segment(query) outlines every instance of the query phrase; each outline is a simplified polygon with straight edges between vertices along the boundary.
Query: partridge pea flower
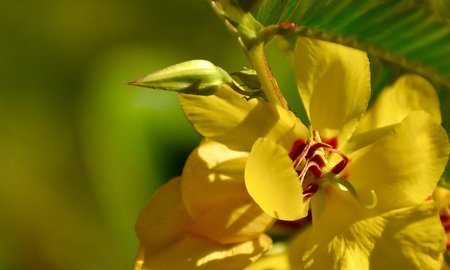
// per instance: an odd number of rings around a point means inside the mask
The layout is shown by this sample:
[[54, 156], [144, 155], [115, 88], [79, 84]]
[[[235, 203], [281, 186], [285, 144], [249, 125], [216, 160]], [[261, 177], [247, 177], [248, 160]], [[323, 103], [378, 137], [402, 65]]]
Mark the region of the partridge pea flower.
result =
[[305, 217], [311, 209], [313, 220], [313, 227], [292, 244], [291, 257], [298, 269], [375, 269], [407, 265], [414, 269], [425, 266], [435, 269], [445, 248], [445, 237], [434, 202], [425, 202], [435, 188], [448, 160], [449, 146], [447, 134], [440, 124], [439, 102], [434, 89], [427, 81], [416, 75], [404, 75], [389, 88], [384, 89], [379, 99], [365, 115], [370, 93], [370, 70], [367, 55], [363, 52], [340, 45], [299, 37], [296, 47], [295, 59], [296, 79], [299, 92], [311, 123], [310, 129], [303, 125], [292, 112], [257, 99], [246, 100], [225, 86], [212, 96], [204, 97], [180, 94], [181, 105], [187, 117], [200, 134], [221, 144], [232, 150], [248, 153], [245, 165], [244, 180], [247, 191], [264, 212], [276, 219], [295, 220]]

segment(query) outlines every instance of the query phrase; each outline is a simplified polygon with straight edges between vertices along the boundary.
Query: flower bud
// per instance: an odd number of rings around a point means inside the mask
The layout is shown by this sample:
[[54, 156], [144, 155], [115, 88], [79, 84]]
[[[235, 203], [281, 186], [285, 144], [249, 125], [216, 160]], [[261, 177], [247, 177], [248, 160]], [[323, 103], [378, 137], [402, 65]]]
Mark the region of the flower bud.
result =
[[127, 84], [156, 89], [180, 92], [182, 93], [200, 95], [211, 95], [218, 91], [224, 84], [232, 85], [233, 80], [227, 72], [208, 61], [204, 60], [192, 60], [170, 66], [150, 74], [137, 80], [131, 82], [127, 82]]

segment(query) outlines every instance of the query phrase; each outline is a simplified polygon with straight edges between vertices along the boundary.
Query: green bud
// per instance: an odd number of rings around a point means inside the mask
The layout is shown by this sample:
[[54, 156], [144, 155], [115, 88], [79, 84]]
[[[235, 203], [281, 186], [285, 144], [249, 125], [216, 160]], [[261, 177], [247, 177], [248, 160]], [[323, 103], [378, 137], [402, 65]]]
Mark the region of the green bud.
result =
[[262, 88], [261, 87], [261, 84], [257, 75], [256, 71], [252, 69], [244, 69], [244, 70], [237, 72], [232, 73], [231, 75], [238, 77], [248, 88], [253, 90]]
[[192, 60], [170, 66], [150, 74], [137, 80], [130, 82], [126, 84], [156, 89], [180, 92], [188, 94], [203, 95], [211, 95], [218, 91], [224, 84], [233, 85], [233, 80], [227, 72], [208, 61], [204, 60]]

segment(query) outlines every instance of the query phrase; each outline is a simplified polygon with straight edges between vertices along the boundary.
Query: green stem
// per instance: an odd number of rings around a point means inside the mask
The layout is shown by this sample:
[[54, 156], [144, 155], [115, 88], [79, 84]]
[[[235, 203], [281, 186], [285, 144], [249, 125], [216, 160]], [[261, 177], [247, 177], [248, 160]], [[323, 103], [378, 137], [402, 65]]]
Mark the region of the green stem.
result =
[[[228, 29], [233, 34], [248, 57], [254, 68], [261, 83], [262, 90], [264, 93], [269, 103], [279, 105], [288, 110], [288, 105], [281, 93], [274, 77], [267, 63], [264, 52], [264, 46], [265, 40], [261, 40], [260, 42], [254, 42], [256, 37], [252, 37], [236, 27], [235, 23], [233, 23], [218, 1], [214, 0], [207, 0], [212, 8]], [[249, 40], [253, 42], [248, 43]]]
[[264, 50], [264, 42], [252, 47], [248, 52], [249, 59], [257, 73], [259, 79], [261, 83], [262, 89], [269, 103], [279, 105], [288, 110], [288, 105], [286, 101], [282, 95], [280, 91], [277, 83], [269, 67], [265, 57]]
[[244, 43], [237, 28], [236, 27], [231, 21], [229, 17], [222, 7], [218, 1], [214, 0], [207, 0], [213, 10], [226, 27], [230, 32], [236, 39], [241, 47], [244, 51], [245, 52], [247, 52], [247, 48]]

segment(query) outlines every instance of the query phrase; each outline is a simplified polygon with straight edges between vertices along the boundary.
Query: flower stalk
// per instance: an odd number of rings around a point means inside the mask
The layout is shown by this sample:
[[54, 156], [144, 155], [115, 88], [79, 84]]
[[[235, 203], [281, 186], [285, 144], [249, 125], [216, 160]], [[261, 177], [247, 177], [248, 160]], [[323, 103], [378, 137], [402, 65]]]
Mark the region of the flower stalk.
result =
[[[235, 21], [224, 9], [219, 2], [212, 0], [208, 0], [208, 1], [212, 8], [228, 29], [236, 38], [239, 44], [249, 59], [253, 67], [256, 71], [261, 84], [262, 89], [268, 102], [282, 107], [288, 110], [288, 104], [281, 93], [275, 78], [272, 73], [266, 59], [264, 51], [264, 44], [266, 40], [257, 38], [256, 31], [250, 21], [240, 20], [242, 21]], [[233, 8], [228, 6], [227, 10]]]
[[286, 101], [281, 93], [275, 78], [274, 77], [266, 60], [264, 52], [264, 43], [260, 43], [251, 49], [248, 54], [251, 62], [253, 66], [256, 71], [261, 84], [262, 89], [269, 102], [270, 103], [278, 105], [288, 110], [288, 105]]

